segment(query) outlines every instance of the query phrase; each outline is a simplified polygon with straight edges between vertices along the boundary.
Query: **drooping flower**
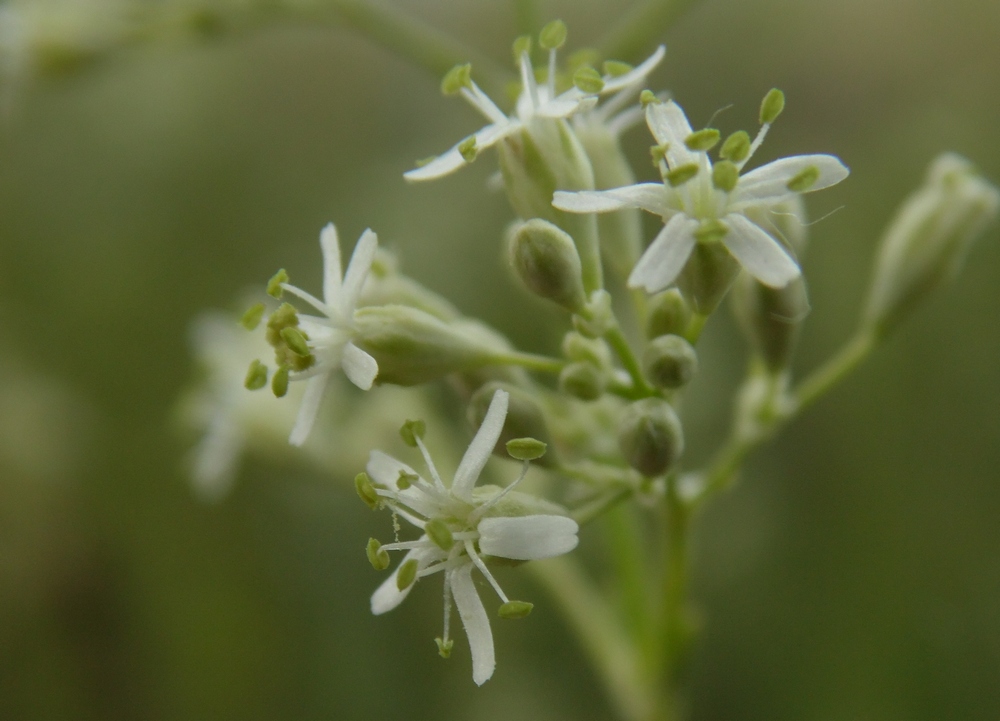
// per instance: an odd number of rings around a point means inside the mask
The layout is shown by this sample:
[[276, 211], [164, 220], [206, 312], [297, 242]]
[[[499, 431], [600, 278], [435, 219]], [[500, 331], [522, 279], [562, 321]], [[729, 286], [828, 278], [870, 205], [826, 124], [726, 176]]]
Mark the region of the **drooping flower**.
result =
[[331, 373], [342, 370], [351, 382], [363, 390], [370, 389], [378, 373], [378, 365], [374, 358], [352, 342], [355, 334], [355, 312], [360, 294], [371, 267], [377, 248], [377, 235], [369, 229], [365, 230], [357, 243], [346, 271], [342, 276], [339, 242], [335, 226], [331, 223], [323, 228], [320, 237], [324, 268], [323, 301], [287, 282], [283, 270], [271, 283], [311, 304], [321, 315], [298, 315], [290, 305], [281, 306], [268, 321], [268, 338], [275, 348], [279, 366], [274, 387], [276, 394], [282, 394], [284, 382], [276, 379], [295, 381], [308, 380], [296, 422], [289, 439], [294, 446], [302, 445], [308, 437], [315, 420]]
[[378, 616], [395, 608], [407, 597], [417, 580], [440, 571], [444, 576], [444, 632], [436, 641], [441, 655], [447, 658], [452, 647], [449, 625], [453, 598], [469, 640], [473, 664], [473, 680], [480, 685], [491, 677], [496, 664], [489, 619], [472, 579], [473, 570], [478, 568], [502, 601], [500, 616], [514, 618], [528, 614], [532, 604], [509, 599], [486, 565], [490, 557], [525, 561], [559, 556], [576, 548], [578, 525], [559, 506], [514, 490], [527, 471], [527, 460], [519, 478], [505, 488], [475, 485], [501, 433], [508, 409], [509, 393], [497, 390], [484, 419], [462, 459], [449, 486], [444, 483], [420, 437], [423, 430], [411, 422], [404, 426], [404, 437], [420, 450], [431, 478], [430, 482], [405, 464], [381, 452], [372, 451], [365, 475], [358, 476], [359, 494], [372, 505], [384, 505], [423, 532], [417, 540], [380, 544], [372, 538], [368, 548], [369, 558], [378, 569], [388, 567], [387, 551], [406, 550], [403, 560], [371, 597], [371, 611]]
[[665, 225], [636, 264], [628, 279], [628, 286], [657, 292], [671, 285], [683, 269], [696, 244], [720, 242], [750, 275], [769, 287], [783, 287], [802, 273], [796, 261], [771, 230], [748, 218], [748, 210], [765, 210], [781, 205], [797, 195], [832, 186], [847, 177], [849, 171], [836, 156], [819, 154], [784, 157], [742, 175], [741, 171], [756, 150], [782, 107], [784, 97], [772, 90], [762, 106], [762, 128], [752, 145], [744, 132], [736, 133], [722, 145], [721, 160], [713, 164], [707, 153], [719, 139], [718, 131], [709, 128], [694, 133], [682, 109], [674, 101], [660, 102], [650, 98], [646, 108], [646, 121], [658, 144], [655, 148], [663, 181], [659, 183], [642, 183], [609, 190], [554, 193], [553, 205], [563, 211], [577, 213], [602, 213], [625, 208], [639, 208], [662, 216]]
[[519, 66], [522, 88], [516, 103], [514, 115], [508, 116], [471, 80], [469, 65], [456, 67], [446, 78], [442, 86], [446, 93], [457, 92], [489, 121], [487, 125], [423, 166], [404, 173], [406, 180], [415, 181], [435, 179], [451, 173], [475, 159], [479, 152], [495, 145], [529, 127], [536, 118], [555, 120], [568, 118], [594, 108], [600, 96], [614, 96], [606, 105], [611, 106], [609, 113], [593, 116], [604, 118], [619, 109], [634, 89], [640, 85], [661, 60], [666, 51], [662, 45], [641, 65], [617, 74], [609, 72], [601, 76], [595, 73], [590, 83], [580, 82], [562, 93], [556, 93], [556, 48], [550, 50], [547, 82], [538, 84], [527, 50], [519, 55]]

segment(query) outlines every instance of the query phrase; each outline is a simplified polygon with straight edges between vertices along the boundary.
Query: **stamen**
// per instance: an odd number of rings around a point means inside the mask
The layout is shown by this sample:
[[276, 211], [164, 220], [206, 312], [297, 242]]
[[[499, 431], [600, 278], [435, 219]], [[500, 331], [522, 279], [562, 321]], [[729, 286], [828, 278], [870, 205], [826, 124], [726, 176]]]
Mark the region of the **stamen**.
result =
[[540, 102], [537, 85], [531, 65], [529, 56], [527, 52], [523, 52], [521, 56], [520, 70], [522, 85], [530, 100], [533, 112], [536, 112], [540, 106]]
[[485, 564], [477, 554], [471, 541], [466, 541], [464, 545], [469, 556], [472, 561], [484, 576], [504, 603], [509, 601], [508, 597], [506, 596], [496, 580], [489, 571]]
[[451, 583], [450, 574], [446, 574], [444, 581], [444, 600], [443, 623], [443, 632], [442, 637], [435, 639], [439, 651], [439, 655], [443, 658], [449, 658], [453, 645], [453, 641], [449, 638], [450, 628], [451, 598]]
[[422, 455], [429, 472], [434, 482], [435, 487], [442, 492], [448, 492], [439, 474], [427, 449], [422, 440], [419, 436], [415, 436], [415, 441]]

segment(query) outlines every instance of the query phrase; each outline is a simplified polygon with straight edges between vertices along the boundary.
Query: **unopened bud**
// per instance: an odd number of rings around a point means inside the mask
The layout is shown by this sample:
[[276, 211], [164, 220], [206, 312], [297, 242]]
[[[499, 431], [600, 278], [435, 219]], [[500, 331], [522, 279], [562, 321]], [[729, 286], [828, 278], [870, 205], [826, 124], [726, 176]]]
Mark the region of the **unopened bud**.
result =
[[609, 367], [611, 360], [610, 352], [604, 340], [588, 338], [577, 332], [571, 331], [564, 336], [561, 346], [563, 354], [571, 361], [589, 363], [599, 368]]
[[802, 323], [810, 309], [805, 280], [801, 275], [782, 288], [771, 288], [760, 283], [747, 274], [743, 274], [736, 282], [732, 297], [734, 312], [744, 333], [771, 373], [777, 373], [787, 368], [791, 361]]
[[659, 388], [674, 389], [687, 385], [697, 372], [698, 362], [696, 351], [687, 340], [677, 335], [663, 335], [652, 340], [645, 349], [643, 356], [644, 371], [650, 383]]
[[373, 568], [378, 571], [384, 570], [388, 567], [390, 560], [388, 552], [383, 549], [379, 541], [374, 538], [370, 538], [367, 545], [366, 550], [367, 557]]
[[581, 310], [586, 302], [581, 273], [581, 262], [572, 238], [564, 231], [550, 222], [539, 219], [533, 219], [519, 225], [511, 235], [509, 243], [509, 255], [512, 266], [524, 284], [535, 294], [552, 301], [572, 312]]
[[501, 618], [508, 619], [520, 619], [529, 615], [533, 608], [533, 604], [529, 602], [512, 600], [502, 604], [497, 613]]
[[647, 477], [657, 476], [666, 472], [679, 458], [683, 450], [684, 443], [681, 423], [673, 409], [667, 402], [657, 398], [647, 398], [632, 404], [626, 408], [619, 422], [618, 440], [621, 453], [628, 464]]
[[658, 336], [671, 334], [680, 335], [687, 329], [691, 316], [691, 310], [680, 291], [675, 288], [671, 288], [652, 297], [649, 303], [646, 330], [647, 337], [654, 338]]
[[[507, 454], [506, 443], [515, 439], [528, 438], [537, 439], [545, 444], [551, 449], [551, 436], [541, 408], [530, 393], [510, 384], [493, 381], [482, 386], [473, 394], [468, 407], [468, 418], [471, 425], [477, 429], [481, 425], [491, 401], [496, 391], [501, 389], [509, 392], [508, 412], [497, 444], [493, 452], [502, 456]], [[557, 459], [551, 450], [537, 462], [543, 466], [554, 465]]]
[[880, 334], [888, 333], [916, 304], [937, 287], [954, 279], [972, 245], [1000, 212], [1000, 190], [978, 174], [967, 160], [949, 152], [938, 157], [931, 165], [923, 187], [906, 200], [883, 236], [865, 315], [865, 324]]
[[605, 387], [605, 378], [603, 373], [596, 367], [590, 363], [582, 362], [570, 363], [561, 370], [559, 377], [559, 385], [560, 391], [581, 400], [588, 401], [596, 400], [603, 394]]

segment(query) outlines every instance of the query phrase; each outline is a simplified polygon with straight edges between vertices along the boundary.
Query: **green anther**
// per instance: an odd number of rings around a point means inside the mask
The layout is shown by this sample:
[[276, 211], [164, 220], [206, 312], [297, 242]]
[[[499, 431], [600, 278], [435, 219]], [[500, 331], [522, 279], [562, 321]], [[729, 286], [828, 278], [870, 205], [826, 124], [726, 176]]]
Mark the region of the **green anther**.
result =
[[644, 108], [650, 104], [655, 103], [659, 103], [660, 101], [652, 90], [646, 89], [641, 92], [640, 97], [640, 103]]
[[376, 510], [380, 504], [379, 498], [370, 478], [366, 473], [363, 472], [356, 475], [354, 480], [357, 493], [361, 500], [373, 510]]
[[418, 568], [417, 560], [411, 558], [400, 566], [397, 573], [396, 582], [398, 591], [403, 591], [410, 587], [416, 579]]
[[367, 544], [366, 553], [369, 561], [374, 569], [378, 571], [386, 570], [390, 562], [389, 555], [381, 546], [380, 542], [374, 538], [370, 538]]
[[668, 144], [656, 145], [650, 147], [650, 153], [654, 167], [659, 167], [660, 162], [665, 160]]
[[439, 519], [433, 519], [425, 524], [424, 530], [428, 537], [440, 548], [445, 551], [449, 551], [454, 546], [454, 539], [451, 531], [447, 524]]
[[729, 231], [728, 225], [717, 219], [715, 220], [704, 220], [694, 234], [697, 241], [704, 243], [719, 242]]
[[447, 659], [450, 657], [454, 642], [452, 639], [446, 641], [439, 637], [434, 639], [437, 645], [439, 654], [442, 658]]
[[472, 84], [471, 77], [471, 64], [467, 63], [458, 65], [449, 70], [442, 80], [441, 85], [441, 90], [444, 95], [453, 95], [459, 93], [462, 88], [471, 88]]
[[477, 156], [478, 152], [476, 145], [476, 140], [475, 136], [469, 136], [458, 145], [458, 150], [466, 162], [473, 162]]
[[584, 93], [595, 94], [601, 92], [604, 86], [604, 82], [600, 74], [592, 66], [586, 65], [576, 70], [573, 76], [573, 82], [576, 87]]
[[733, 133], [726, 139], [721, 148], [719, 154], [723, 159], [738, 163], [743, 161], [749, 154], [751, 143], [748, 133], [742, 130]]
[[790, 191], [800, 193], [808, 191], [816, 182], [819, 179], [820, 171], [818, 167], [813, 165], [807, 167], [789, 180], [786, 186]]
[[532, 39], [530, 35], [523, 35], [516, 38], [512, 44], [512, 48], [515, 64], [520, 64], [522, 55], [526, 53], [530, 54], [532, 46]]
[[288, 282], [289, 277], [285, 269], [280, 269], [268, 282], [266, 289], [267, 294], [275, 298], [280, 298], [283, 291], [280, 284]]
[[529, 437], [512, 439], [506, 443], [506, 448], [509, 455], [515, 459], [523, 461], [528, 461], [535, 460], [542, 457], [545, 453], [547, 448], [547, 444], [539, 440]]
[[608, 60], [603, 63], [602, 68], [605, 75], [612, 77], [619, 77], [626, 74], [634, 69], [632, 65], [620, 61]]
[[412, 486], [420, 478], [416, 474], [400, 469], [396, 483], [398, 490], [406, 490]]
[[739, 175], [739, 171], [736, 165], [732, 162], [728, 160], [723, 160], [713, 164], [712, 177], [713, 186], [728, 193], [734, 189], [738, 181]]
[[562, 47], [565, 43], [567, 36], [567, 27], [563, 21], [557, 19], [546, 24], [539, 33], [539, 44], [542, 49], [547, 50], [556, 50]]
[[684, 141], [688, 149], [694, 151], [708, 151], [718, 143], [720, 139], [720, 132], [716, 129], [710, 128], [707, 128], [691, 133]]
[[400, 434], [405, 444], [413, 448], [417, 448], [417, 438], [423, 438], [426, 432], [426, 425], [424, 421], [420, 420], [407, 420], [400, 429]]
[[784, 109], [785, 101], [783, 92], [776, 88], [772, 88], [766, 95], [761, 104], [760, 111], [760, 124], [770, 124], [774, 122]]
[[310, 355], [310, 351], [307, 342], [307, 338], [303, 332], [297, 328], [293, 327], [285, 327], [280, 332], [281, 337], [291, 351], [297, 355], [304, 357]]
[[266, 365], [256, 359], [251, 362], [244, 381], [244, 387], [249, 390], [257, 390], [264, 387], [267, 382], [268, 370]]
[[271, 387], [275, 396], [279, 398], [283, 397], [287, 394], [289, 382], [289, 368], [286, 366], [280, 366], [272, 378]]
[[665, 178], [671, 187], [677, 187], [687, 182], [696, 176], [699, 171], [699, 165], [695, 163], [691, 163], [685, 165], [679, 166], [670, 171], [666, 174]]
[[498, 609], [498, 614], [501, 618], [510, 619], [520, 619], [529, 615], [533, 608], [533, 603], [513, 600], [505, 603]]
[[240, 319], [240, 323], [246, 330], [251, 331], [255, 330], [261, 322], [265, 309], [264, 303], [256, 303], [247, 310]]

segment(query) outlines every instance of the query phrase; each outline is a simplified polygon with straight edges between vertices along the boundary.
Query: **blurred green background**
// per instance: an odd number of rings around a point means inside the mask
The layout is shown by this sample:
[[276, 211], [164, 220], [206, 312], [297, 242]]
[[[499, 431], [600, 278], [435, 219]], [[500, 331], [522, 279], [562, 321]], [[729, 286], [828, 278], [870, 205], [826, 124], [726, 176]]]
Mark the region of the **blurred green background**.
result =
[[[175, 402], [192, 377], [187, 322], [203, 308], [224, 307], [283, 265], [306, 287], [319, 287], [317, 231], [332, 219], [350, 243], [370, 224], [400, 255], [406, 271], [533, 350], [547, 350], [561, 321], [518, 290], [500, 263], [500, 234], [511, 214], [503, 197], [484, 189], [494, 156], [438, 183], [407, 187], [400, 173], [480, 126], [480, 119], [458, 100], [441, 98], [434, 78], [345, 27], [268, 18], [201, 36], [166, 33], [106, 54], [99, 61], [30, 78], [8, 96], [0, 136], [0, 719], [606, 719], [612, 713], [556, 610], [524, 574], [510, 573], [503, 582], [540, 606], [528, 621], [496, 629], [499, 671], [483, 689], [473, 687], [462, 639], [450, 664], [435, 656], [441, 596], [433, 583], [386, 617], [370, 617], [367, 598], [379, 579], [361, 552], [370, 532], [386, 532], [387, 520], [367, 513], [346, 482], [359, 468], [332, 479], [307, 467], [260, 458], [246, 462], [232, 497], [215, 507], [193, 500], [181, 463], [189, 439], [171, 426]], [[702, 518], [696, 542], [695, 596], [708, 622], [687, 674], [692, 720], [856, 720], [1000, 719], [1000, 323], [1000, 248], [995, 227], [976, 249], [958, 283], [932, 299], [857, 373], [750, 462], [740, 486]], [[726, 131], [753, 125], [760, 96], [775, 85], [789, 101], [759, 160], [804, 152], [836, 152], [853, 170], [850, 180], [812, 199], [813, 218], [840, 209], [814, 226], [805, 268], [814, 300], [797, 367], [812, 369], [848, 337], [860, 308], [879, 231], [937, 153], [948, 148], [970, 156], [990, 179], [1000, 179], [1000, 3], [991, 0], [703, 0], [662, 36], [669, 52], [652, 85], [671, 89], [697, 127], [731, 103], [715, 122]], [[703, 372], [686, 411], [691, 461], [705, 458], [728, 424], [728, 398], [746, 354], [727, 312], [712, 320], [701, 353]], [[513, 2], [396, 2], [504, 64], [517, 29]], [[537, 2], [540, 19], [565, 18], [572, 48], [593, 42], [630, 2]], [[644, 130], [627, 136], [639, 173], [650, 178]]]

